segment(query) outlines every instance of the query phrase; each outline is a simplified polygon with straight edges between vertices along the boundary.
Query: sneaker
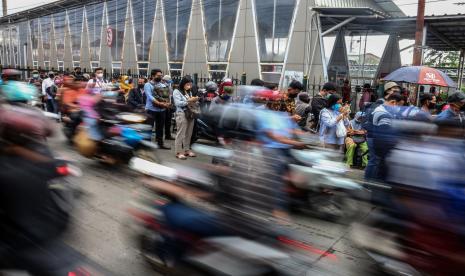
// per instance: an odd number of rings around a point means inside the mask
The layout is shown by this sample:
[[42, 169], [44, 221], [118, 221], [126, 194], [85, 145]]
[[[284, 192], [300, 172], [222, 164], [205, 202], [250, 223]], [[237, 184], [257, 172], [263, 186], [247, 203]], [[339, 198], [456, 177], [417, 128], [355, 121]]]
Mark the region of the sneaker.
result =
[[178, 153], [177, 155], [176, 153], [176, 158], [183, 160], [186, 160], [187, 158], [184, 154]]
[[196, 154], [194, 152], [190, 151], [186, 151], [185, 154], [186, 155], [190, 157], [196, 157]]

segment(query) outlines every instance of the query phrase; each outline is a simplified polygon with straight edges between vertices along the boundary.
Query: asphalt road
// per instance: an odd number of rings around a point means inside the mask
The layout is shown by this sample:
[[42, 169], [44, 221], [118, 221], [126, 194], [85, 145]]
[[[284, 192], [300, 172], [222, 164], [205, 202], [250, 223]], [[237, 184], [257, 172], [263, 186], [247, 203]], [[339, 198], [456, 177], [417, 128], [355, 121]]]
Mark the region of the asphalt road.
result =
[[[56, 152], [66, 157], [74, 159], [84, 174], [81, 180], [81, 186], [85, 192], [85, 196], [79, 201], [71, 229], [66, 238], [67, 243], [115, 275], [157, 275], [138, 253], [135, 245], [130, 243], [124, 234], [123, 222], [127, 216], [125, 210], [134, 190], [140, 186], [137, 175], [124, 166], [113, 168], [102, 165], [95, 161], [81, 157], [66, 143], [62, 134], [48, 142]], [[312, 268], [304, 269], [301, 275], [373, 275], [373, 265], [366, 254], [354, 247], [348, 236], [351, 226], [338, 224], [302, 216], [294, 216], [292, 228], [305, 233], [305, 242], [320, 250], [334, 254], [337, 258], [331, 259], [316, 253], [308, 253], [305, 257]], [[175, 160], [173, 149], [170, 151], [160, 151], [161, 158], [168, 161], [189, 163], [194, 162], [209, 162], [208, 157], [202, 156], [184, 161]], [[360, 211], [362, 217], [368, 212], [368, 208]], [[170, 141], [167, 145], [172, 145], [174, 141]]]

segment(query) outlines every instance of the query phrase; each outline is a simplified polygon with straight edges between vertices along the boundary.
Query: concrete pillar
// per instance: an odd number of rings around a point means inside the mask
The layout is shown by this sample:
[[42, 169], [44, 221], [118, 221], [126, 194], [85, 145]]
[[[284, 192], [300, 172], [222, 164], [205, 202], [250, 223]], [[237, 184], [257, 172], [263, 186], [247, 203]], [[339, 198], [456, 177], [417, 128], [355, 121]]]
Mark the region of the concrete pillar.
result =
[[[107, 6], [107, 2], [105, 2], [103, 17], [103, 20], [101, 34], [101, 46], [100, 55], [99, 66], [107, 70], [107, 74], [112, 72], [112, 62], [111, 49], [107, 44], [107, 31], [108, 25]], [[114, 40], [113, 43], [115, 43]]]
[[324, 60], [322, 55], [320, 38], [319, 37], [317, 15], [310, 9], [315, 6], [315, 0], [298, 0], [295, 14], [293, 24], [291, 24], [290, 42], [288, 47], [283, 72], [292, 71], [303, 72], [303, 75], [308, 75], [309, 84], [313, 84], [313, 82], [324, 82], [325, 77]]
[[256, 26], [256, 18], [254, 10], [253, 0], [240, 0], [239, 7], [238, 18], [237, 16], [235, 31], [233, 36], [229, 60], [228, 75], [233, 76], [237, 75], [241, 76], [244, 71], [247, 75], [247, 79], [261, 78], [260, 74], [261, 74], [259, 62], [258, 44]]
[[192, 75], [196, 73], [203, 75], [208, 73], [207, 60], [207, 45], [205, 31], [203, 21], [202, 0], [193, 0], [192, 3], [191, 15], [187, 34], [183, 68], [183, 75], [188, 74]]
[[345, 31], [342, 29], [340, 29], [337, 34], [335, 42], [329, 62], [327, 67], [328, 73], [328, 80], [335, 83], [338, 81], [338, 77], [341, 77], [345, 79], [349, 79], [349, 67], [347, 54], [347, 50], [345, 40]]
[[70, 27], [68, 15], [66, 12], [65, 25], [65, 29], [64, 48], [64, 59], [63, 57], [64, 70], [68, 69], [67, 68], [71, 70], [73, 68], [72, 51], [72, 44], [70, 28]]
[[83, 70], [85, 67], [88, 71], [91, 69], [90, 56], [90, 49], [89, 36], [87, 18], [87, 13], [84, 9], [83, 23], [81, 39], [81, 45], [80, 66]]
[[[38, 66], [42, 68], [43, 69], [45, 69], [44, 62], [44, 52], [42, 34], [42, 25], [40, 21], [40, 19], [38, 19], [39, 21], [38, 26], [39, 30], [38, 41]], [[8, 43], [5, 45], [9, 45], [9, 41], [5, 42]], [[7, 30], [8, 29], [4, 30], [7, 31]]]
[[136, 41], [135, 37], [133, 20], [133, 13], [132, 6], [130, 1], [128, 1], [128, 7], [125, 22], [125, 33], [123, 42], [122, 55], [122, 73], [126, 73], [129, 68], [133, 74], [137, 73], [137, 54], [135, 45]]
[[400, 54], [399, 43], [397, 35], [391, 33], [388, 40], [379, 65], [378, 68], [375, 81], [385, 76], [395, 70], [401, 67], [401, 58]]
[[54, 20], [55, 19], [51, 18], [51, 24], [50, 43], [50, 67], [55, 69], [58, 70], [57, 53], [56, 39], [55, 32], [55, 27]]
[[169, 72], [168, 61], [168, 53], [166, 35], [166, 30], [164, 16], [164, 6], [161, 0], [157, 0], [156, 7], [156, 11], [153, 26], [152, 38], [149, 55], [149, 70], [157, 68], [162, 70], [165, 74]]

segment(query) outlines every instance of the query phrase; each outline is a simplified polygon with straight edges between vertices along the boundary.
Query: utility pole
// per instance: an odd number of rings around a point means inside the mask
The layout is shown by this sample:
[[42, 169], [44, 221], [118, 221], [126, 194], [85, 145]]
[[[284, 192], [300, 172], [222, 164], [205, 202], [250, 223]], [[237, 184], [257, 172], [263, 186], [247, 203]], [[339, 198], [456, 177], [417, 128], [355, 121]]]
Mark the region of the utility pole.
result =
[[418, 7], [416, 23], [415, 43], [413, 57], [413, 62], [412, 62], [414, 66], [420, 66], [422, 62], [422, 50], [423, 52], [422, 46], [423, 36], [424, 22], [425, 4], [425, 0], [418, 0]]
[[3, 16], [7, 16], [7, 0], [2, 0], [2, 4]]

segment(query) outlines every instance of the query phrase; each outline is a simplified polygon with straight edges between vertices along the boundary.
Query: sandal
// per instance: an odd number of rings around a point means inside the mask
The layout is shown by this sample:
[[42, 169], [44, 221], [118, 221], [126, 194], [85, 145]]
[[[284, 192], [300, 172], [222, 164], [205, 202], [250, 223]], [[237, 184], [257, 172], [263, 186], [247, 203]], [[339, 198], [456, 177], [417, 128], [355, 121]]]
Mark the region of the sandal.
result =
[[185, 154], [186, 155], [190, 157], [196, 157], [196, 154], [193, 152], [189, 150], [190, 151], [186, 151]]
[[187, 158], [184, 154], [180, 153], [178, 153], [177, 155], [176, 153], [176, 158], [183, 160], [186, 160]]

